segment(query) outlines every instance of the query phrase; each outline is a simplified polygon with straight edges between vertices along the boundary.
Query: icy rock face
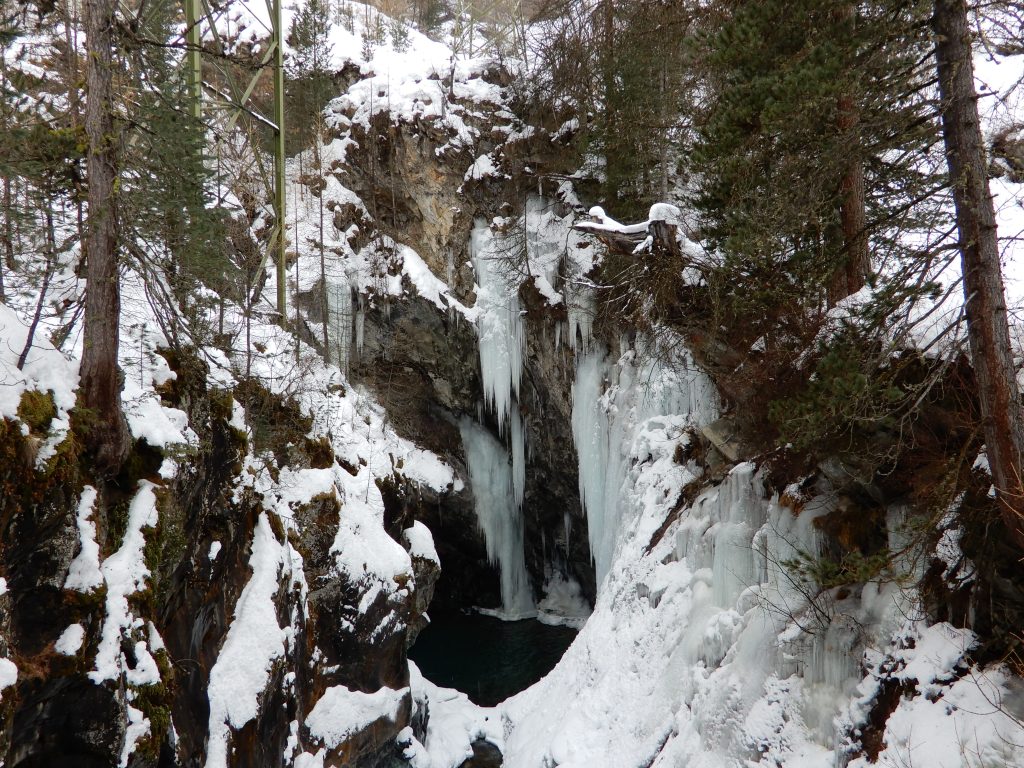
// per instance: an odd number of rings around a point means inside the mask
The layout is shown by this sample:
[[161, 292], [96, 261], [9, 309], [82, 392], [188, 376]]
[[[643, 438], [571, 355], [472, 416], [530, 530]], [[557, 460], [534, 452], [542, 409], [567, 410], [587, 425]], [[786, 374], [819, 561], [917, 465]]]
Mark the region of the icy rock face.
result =
[[647, 419], [667, 414], [676, 421], [677, 429], [688, 423], [706, 423], [715, 413], [715, 397], [711, 383], [688, 358], [681, 359], [676, 368], [667, 368], [643, 350], [627, 350], [619, 361], [612, 362], [602, 344], [577, 356], [575, 381], [572, 387], [572, 430], [579, 461], [579, 480], [580, 498], [587, 517], [590, 546], [600, 584], [610, 569], [620, 528], [622, 510], [621, 495], [630, 463], [632, 437]]
[[[352, 393], [328, 392], [327, 384], [338, 371], [321, 365], [303, 369], [316, 399], [290, 403], [254, 382], [234, 393], [224, 370], [215, 373], [198, 359], [179, 359], [161, 407], [179, 408], [198, 439], [186, 463], [145, 453], [135, 458], [149, 477], [122, 498], [99, 483], [83, 487], [81, 469], [71, 461], [45, 476], [18, 462], [0, 461], [0, 483], [21, 472], [25, 498], [42, 500], [30, 509], [20, 496], [0, 502], [20, 545], [0, 552], [0, 655], [4, 685], [0, 695], [0, 760], [12, 764], [104, 766], [154, 764], [159, 753], [168, 764], [220, 767], [345, 760], [350, 765], [376, 765], [395, 754], [394, 737], [409, 723], [411, 703], [405, 654], [412, 628], [420, 620], [438, 567], [429, 531], [413, 524], [422, 496], [385, 493], [386, 481], [442, 495], [455, 476], [438, 458], [400, 439], [382, 423], [380, 407]], [[284, 360], [296, 356], [279, 329], [263, 325], [255, 330]], [[281, 432], [246, 433], [245, 411], [233, 393]], [[17, 674], [7, 686], [8, 657], [17, 658], [33, 675]], [[338, 716], [338, 700], [360, 702], [359, 712]], [[111, 527], [115, 503], [122, 504], [123, 530]], [[312, 712], [331, 712], [330, 723], [304, 720]], [[4, 439], [3, 450], [19, 451], [17, 440]], [[266, 451], [257, 458], [250, 450], [258, 439]], [[329, 424], [337, 443], [325, 442]]]
[[[797, 509], [767, 491], [759, 470], [751, 463], [736, 464], [720, 482], [709, 481], [702, 466], [678, 461], [690, 437], [683, 430], [715, 415], [715, 406], [694, 376], [687, 398], [643, 401], [641, 386], [656, 387], [672, 370], [643, 370], [642, 357], [624, 356], [613, 366], [597, 354], [579, 360], [574, 396], [574, 431], [581, 446], [581, 489], [589, 518], [596, 499], [614, 500], [597, 519], [596, 557], [606, 568], [594, 612], [559, 664], [546, 678], [499, 707], [507, 724], [501, 737], [506, 766], [690, 766], [730, 768], [756, 764], [828, 768], [847, 764], [964, 766], [965, 749], [984, 765], [1018, 765], [1024, 759], [1014, 715], [1020, 699], [1002, 668], [984, 672], [967, 661], [974, 635], [942, 623], [930, 627], [911, 585], [921, 576], [921, 553], [909, 548], [904, 507], [889, 508], [886, 521], [890, 549], [897, 553], [895, 578], [842, 590], [821, 590], [793, 564], [812, 561], [824, 553], [824, 535], [816, 523], [836, 509], [837, 498], [824, 478]], [[871, 720], [883, 690], [908, 692], [882, 711], [883, 726]], [[865, 755], [866, 734], [874, 729], [873, 753]], [[575, 407], [596, 402], [601, 408], [581, 413]], [[605, 471], [588, 476], [588, 461]]]
[[502, 251], [506, 246], [492, 232], [485, 221], [476, 221], [472, 234], [471, 251], [478, 286], [477, 303], [478, 315], [476, 323], [479, 340], [479, 353], [481, 376], [485, 406], [494, 412], [502, 431], [512, 414], [513, 403], [518, 399], [523, 367], [523, 351], [525, 336], [525, 324], [518, 296], [519, 281], [507, 272], [515, 269]]

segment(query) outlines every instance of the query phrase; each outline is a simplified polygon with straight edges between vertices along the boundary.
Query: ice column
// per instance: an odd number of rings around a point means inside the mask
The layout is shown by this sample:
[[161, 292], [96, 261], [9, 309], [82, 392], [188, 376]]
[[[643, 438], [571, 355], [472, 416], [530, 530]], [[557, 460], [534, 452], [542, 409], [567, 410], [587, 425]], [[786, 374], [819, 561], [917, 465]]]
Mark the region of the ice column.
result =
[[328, 361], [333, 363], [343, 371], [347, 371], [350, 359], [353, 324], [353, 312], [352, 291], [348, 284], [331, 281], [326, 282], [328, 341], [330, 347], [327, 351]]
[[519, 505], [514, 497], [518, 493], [508, 452], [502, 444], [487, 430], [468, 417], [460, 419], [460, 427], [479, 525], [485, 538], [489, 562], [499, 566], [502, 603], [501, 617], [510, 620], [532, 616], [536, 614], [526, 568], [523, 544], [523, 522]]
[[478, 311], [477, 325], [482, 382], [485, 402], [497, 414], [499, 426], [503, 430], [508, 420], [514, 395], [519, 394], [525, 333], [518, 296], [518, 286], [503, 273], [499, 251], [495, 246], [494, 236], [484, 220], [477, 220], [471, 235], [471, 254], [476, 275], [478, 291], [476, 307]]
[[569, 347], [576, 352], [578, 343], [582, 345], [582, 351], [588, 350], [592, 340], [593, 321], [596, 314], [596, 301], [591, 288], [578, 282], [566, 284], [565, 292], [568, 323]]
[[603, 349], [596, 349], [578, 357], [575, 381], [572, 387], [572, 430], [578, 457], [578, 479], [581, 504], [587, 516], [589, 547], [596, 565], [598, 584], [602, 581], [609, 565], [610, 543], [605, 541], [606, 519], [605, 487], [615, 481], [606, 482], [606, 473], [609, 469], [609, 420], [602, 407], [601, 398], [604, 391], [604, 380], [609, 370]]
[[588, 535], [599, 586], [610, 568], [621, 523], [622, 489], [631, 465], [631, 447], [635, 436], [649, 418], [680, 415], [690, 422], [705, 423], [713, 419], [717, 411], [717, 399], [708, 378], [685, 356], [666, 365], [641, 342], [637, 350], [627, 350], [617, 363], [612, 364], [602, 346], [594, 343], [589, 350], [577, 353], [576, 377], [572, 389], [573, 407], [572, 424], [579, 464], [579, 482], [581, 502], [588, 519]]

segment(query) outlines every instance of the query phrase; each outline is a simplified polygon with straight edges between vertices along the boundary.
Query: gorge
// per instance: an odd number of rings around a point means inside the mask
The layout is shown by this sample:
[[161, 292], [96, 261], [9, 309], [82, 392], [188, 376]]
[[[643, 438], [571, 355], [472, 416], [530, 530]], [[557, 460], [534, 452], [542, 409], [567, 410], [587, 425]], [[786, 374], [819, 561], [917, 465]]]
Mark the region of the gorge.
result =
[[[848, 440], [807, 445], [772, 425], [768, 409], [821, 377], [819, 369], [777, 364], [788, 344], [837, 348], [871, 285], [822, 308], [809, 341], [797, 323], [721, 328], [724, 309], [709, 297], [714, 269], [723, 266], [678, 194], [644, 207], [647, 219], [622, 225], [598, 207], [600, 181], [571, 143], [580, 125], [523, 97], [519, 63], [465, 55], [409, 27], [404, 38], [367, 47], [371, 27], [357, 15], [327, 23], [337, 56], [320, 134], [286, 161], [289, 314], [281, 317], [260, 255], [254, 299], [201, 283], [187, 302], [173, 300], [173, 259], [123, 264], [122, 398], [133, 447], [122, 470], [105, 476], [84, 444], [91, 423], [78, 404], [77, 251], [38, 287], [27, 271], [8, 273], [0, 321], [0, 766], [475, 768], [966, 767], [1024, 766], [1024, 700], [1019, 647], [1024, 601], [1017, 556], [996, 523], [968, 361], [927, 331], [961, 312], [944, 287], [914, 299], [912, 331], [878, 343], [905, 367], [890, 389], [906, 385], [920, 407], [906, 424], [870, 412]], [[256, 170], [226, 155], [237, 214], [232, 252], [254, 254], [274, 230]], [[58, 228], [74, 229], [71, 205], [59, 211]], [[33, 330], [35, 302], [55, 307]], [[929, 360], [944, 363], [915, 390]], [[834, 399], [860, 404], [853, 384]]]

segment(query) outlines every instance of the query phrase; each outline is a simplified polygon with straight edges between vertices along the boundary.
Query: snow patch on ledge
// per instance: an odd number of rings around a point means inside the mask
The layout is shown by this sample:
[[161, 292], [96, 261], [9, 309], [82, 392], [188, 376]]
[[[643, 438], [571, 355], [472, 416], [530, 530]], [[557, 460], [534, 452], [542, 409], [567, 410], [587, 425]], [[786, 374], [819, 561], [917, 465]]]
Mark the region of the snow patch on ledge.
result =
[[409, 554], [414, 557], [430, 560], [440, 565], [440, 560], [434, 542], [432, 534], [425, 524], [417, 520], [412, 526], [403, 532], [409, 545]]
[[103, 584], [103, 575], [100, 568], [99, 555], [99, 547], [96, 540], [96, 524], [89, 519], [92, 515], [97, 497], [97, 490], [91, 486], [84, 486], [80, 499], [76, 519], [80, 542], [80, 551], [71, 563], [65, 583], [65, 588], [81, 592], [89, 592]]
[[402, 703], [409, 694], [409, 687], [396, 690], [384, 686], [374, 693], [354, 691], [344, 686], [339, 685], [328, 688], [309, 713], [305, 721], [312, 737], [321, 740], [327, 748], [332, 750], [351, 736], [365, 729], [381, 718], [396, 722]]
[[284, 655], [287, 629], [279, 627], [274, 600], [278, 587], [280, 570], [285, 562], [286, 550], [277, 540], [271, 528], [267, 512], [261, 512], [255, 529], [249, 564], [253, 574], [236, 603], [233, 620], [221, 651], [210, 673], [208, 692], [210, 708], [206, 768], [223, 768], [227, 766], [229, 728], [240, 728], [257, 716], [259, 694], [264, 690], [274, 661]]
[[[89, 678], [96, 684], [115, 679], [124, 671], [132, 672], [121, 649], [123, 637], [143, 621], [133, 615], [128, 602], [128, 597], [143, 589], [150, 574], [144, 560], [145, 537], [142, 529], [155, 527], [158, 517], [156, 502], [155, 485], [148, 481], [140, 481], [139, 488], [129, 507], [127, 528], [120, 548], [103, 562], [101, 569], [106, 589], [106, 613], [94, 670], [89, 673]], [[155, 682], [148, 679], [140, 682]]]

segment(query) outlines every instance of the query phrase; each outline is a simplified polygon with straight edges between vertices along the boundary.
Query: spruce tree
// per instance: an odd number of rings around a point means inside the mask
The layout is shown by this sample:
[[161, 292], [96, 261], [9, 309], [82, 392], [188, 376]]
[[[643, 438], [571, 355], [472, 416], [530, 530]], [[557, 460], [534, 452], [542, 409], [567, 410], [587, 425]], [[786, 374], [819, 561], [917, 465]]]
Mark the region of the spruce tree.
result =
[[329, 39], [330, 23], [330, 12], [327, 0], [307, 0], [294, 17], [287, 40], [292, 52], [286, 65], [288, 77], [286, 91], [289, 113], [296, 116], [288, 124], [293, 135], [288, 139], [291, 146], [307, 146], [313, 137], [312, 127], [319, 113], [333, 96], [331, 63], [332, 51]]
[[935, 138], [921, 86], [924, 79], [919, 63], [926, 45], [916, 4], [896, 1], [862, 4], [859, 9], [822, 0], [740, 0], [696, 43], [695, 50], [706, 69], [707, 105], [700, 121], [691, 166], [700, 173], [695, 199], [709, 243], [725, 257], [724, 300], [729, 312], [763, 318], [783, 307], [811, 309], [840, 300], [872, 276], [866, 262], [868, 246], [901, 249], [900, 241], [889, 232], [893, 211], [934, 187], [923, 160]]

